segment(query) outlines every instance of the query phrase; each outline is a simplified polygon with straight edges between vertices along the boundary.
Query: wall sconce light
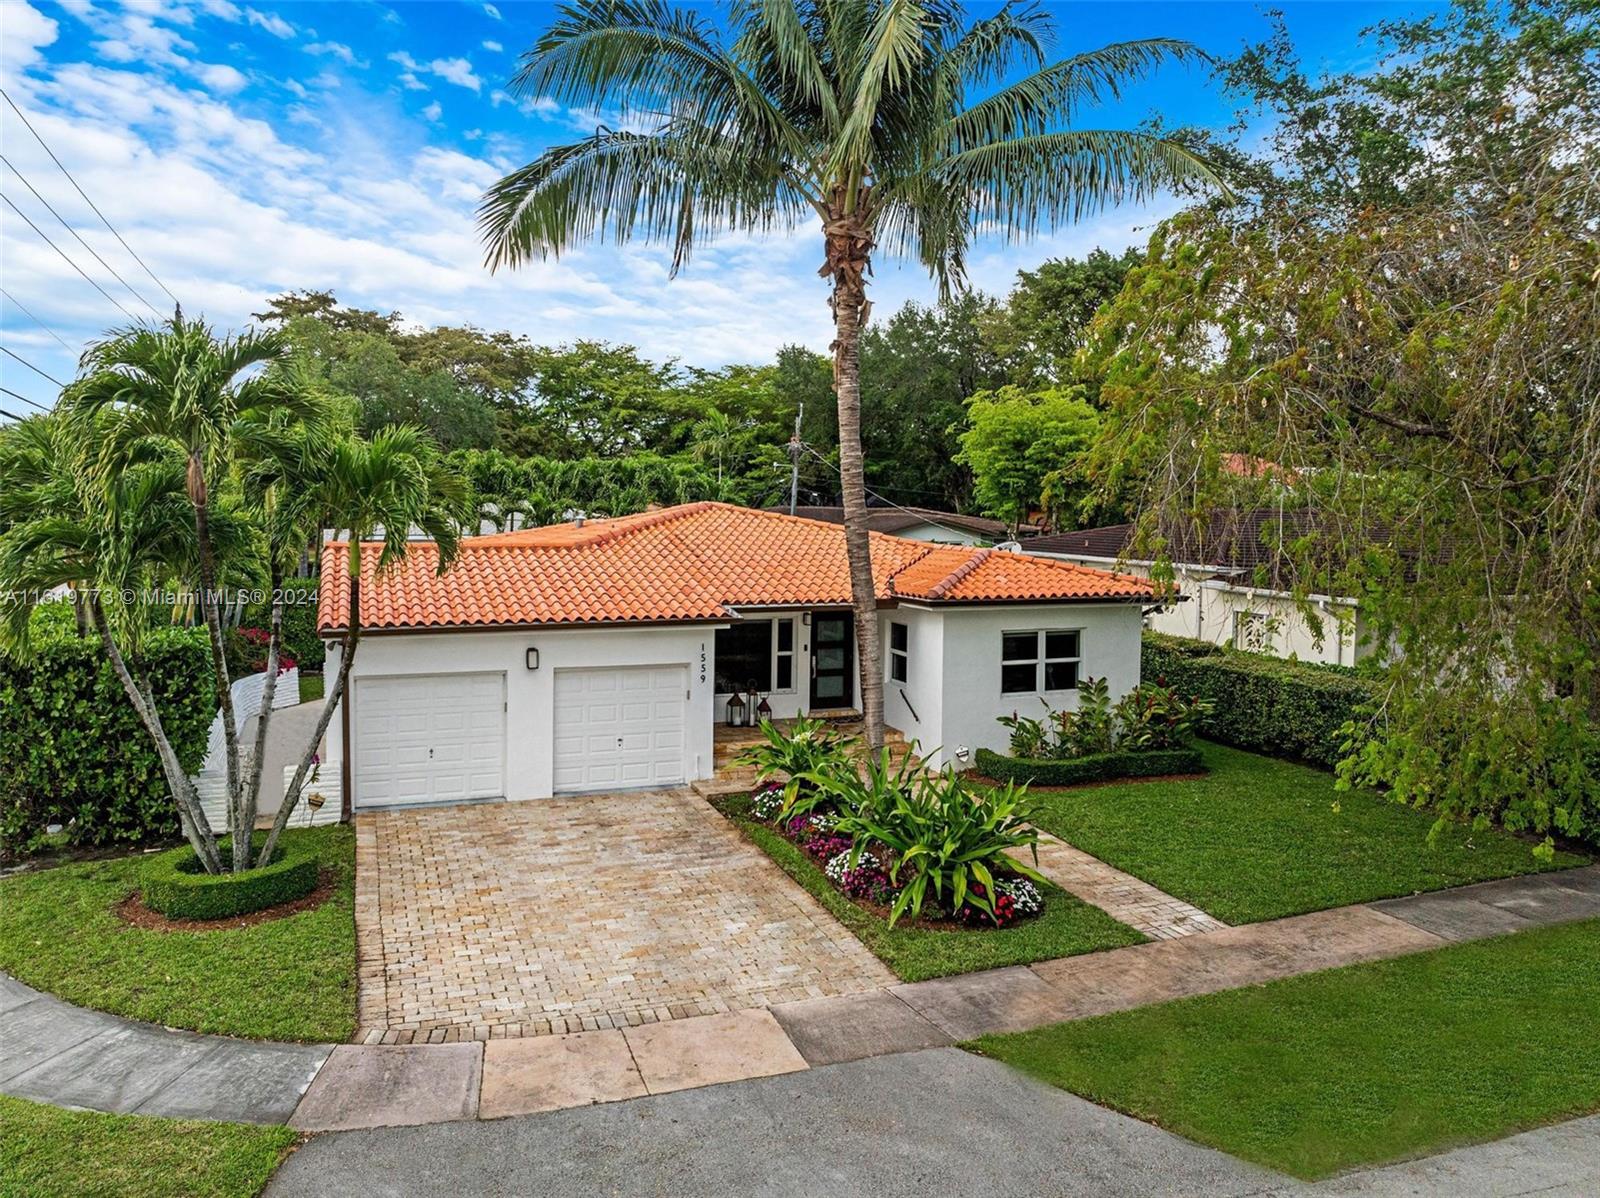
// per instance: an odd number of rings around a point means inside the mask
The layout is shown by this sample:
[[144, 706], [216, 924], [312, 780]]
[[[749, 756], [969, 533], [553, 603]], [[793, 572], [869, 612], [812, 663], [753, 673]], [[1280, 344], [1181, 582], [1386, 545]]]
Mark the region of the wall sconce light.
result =
[[539, 667], [539, 649], [532, 647], [525, 649], [525, 662], [527, 670], [537, 670]]
[[954, 755], [959, 762], [966, 763], [971, 755], [968, 746], [962, 745], [958, 745], [955, 750]]

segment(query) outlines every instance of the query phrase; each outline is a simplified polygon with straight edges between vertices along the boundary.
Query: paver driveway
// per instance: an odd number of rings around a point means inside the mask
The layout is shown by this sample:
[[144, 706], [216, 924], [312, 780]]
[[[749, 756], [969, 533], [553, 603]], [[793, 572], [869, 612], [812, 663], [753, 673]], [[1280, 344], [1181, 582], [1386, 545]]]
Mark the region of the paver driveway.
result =
[[361, 1039], [394, 1043], [494, 1038], [631, 1025], [873, 989], [896, 980], [855, 938], [699, 797], [677, 790], [362, 814], [357, 820], [357, 926], [359, 943]]

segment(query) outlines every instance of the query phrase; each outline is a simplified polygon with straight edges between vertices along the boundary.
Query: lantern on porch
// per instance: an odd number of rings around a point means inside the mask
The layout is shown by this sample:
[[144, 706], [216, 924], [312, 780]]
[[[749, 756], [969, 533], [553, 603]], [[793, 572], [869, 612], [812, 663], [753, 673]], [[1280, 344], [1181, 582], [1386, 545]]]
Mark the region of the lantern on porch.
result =
[[730, 697], [726, 706], [726, 726], [731, 727], [739, 727], [744, 725], [746, 717], [746, 705], [743, 698], [739, 692], [735, 691]]
[[766, 696], [762, 695], [760, 699], [759, 703], [756, 709], [756, 721], [758, 725], [764, 724], [770, 720], [772, 716], [772, 708]]

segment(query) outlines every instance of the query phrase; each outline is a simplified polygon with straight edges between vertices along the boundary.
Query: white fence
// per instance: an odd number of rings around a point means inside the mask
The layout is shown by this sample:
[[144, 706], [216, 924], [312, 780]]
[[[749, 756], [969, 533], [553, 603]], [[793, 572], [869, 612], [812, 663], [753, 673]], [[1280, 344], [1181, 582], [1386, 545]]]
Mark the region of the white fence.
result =
[[[196, 791], [211, 827], [220, 834], [228, 828], [226, 740], [220, 707], [210, 727], [206, 756], [200, 772], [194, 776]], [[234, 680], [230, 687], [234, 709], [236, 733], [243, 734], [248, 720], [258, 715], [267, 677], [263, 672]], [[274, 695], [273, 710], [299, 705], [300, 700], [299, 673], [297, 667], [279, 673]]]

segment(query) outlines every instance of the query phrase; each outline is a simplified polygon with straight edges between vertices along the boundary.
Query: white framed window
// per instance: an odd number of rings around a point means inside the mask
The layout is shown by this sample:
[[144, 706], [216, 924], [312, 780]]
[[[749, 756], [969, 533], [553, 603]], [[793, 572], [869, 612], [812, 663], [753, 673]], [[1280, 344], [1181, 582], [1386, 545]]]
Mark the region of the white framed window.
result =
[[1002, 632], [1001, 661], [1001, 694], [1043, 693], [1073, 690], [1078, 687], [1081, 665], [1081, 630], [1021, 630]]
[[899, 683], [907, 683], [909, 675], [909, 645], [908, 626], [902, 623], [890, 622], [889, 673], [891, 681]]
[[1249, 652], [1272, 653], [1272, 634], [1270, 620], [1265, 613], [1253, 611], [1236, 611], [1234, 615], [1233, 643], [1235, 648]]
[[790, 617], [776, 620], [776, 635], [774, 641], [774, 691], [779, 692], [793, 692], [795, 688], [795, 643], [796, 631], [794, 618]]

